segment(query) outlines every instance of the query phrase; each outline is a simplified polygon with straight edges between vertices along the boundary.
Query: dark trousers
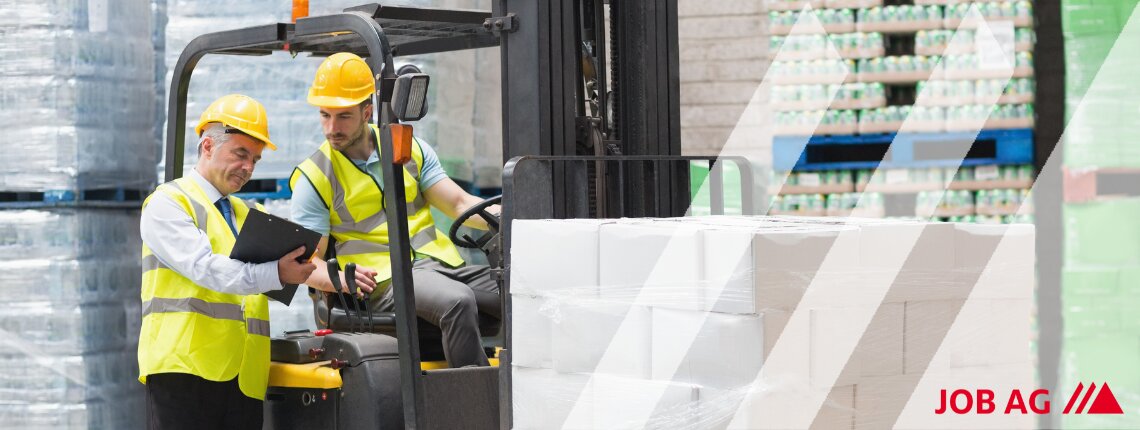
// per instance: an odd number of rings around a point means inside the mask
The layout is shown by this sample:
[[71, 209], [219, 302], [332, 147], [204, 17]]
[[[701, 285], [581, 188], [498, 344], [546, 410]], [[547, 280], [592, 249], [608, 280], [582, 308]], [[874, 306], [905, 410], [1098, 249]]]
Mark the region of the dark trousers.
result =
[[[488, 366], [488, 360], [482, 346], [477, 316], [480, 312], [501, 319], [502, 315], [498, 286], [490, 277], [489, 266], [481, 265], [472, 265], [455, 268], [448, 267], [430, 258], [425, 258], [414, 262], [412, 273], [415, 289], [414, 294], [417, 316], [441, 328], [445, 359], [450, 367], [455, 368], [470, 365]], [[392, 311], [395, 307], [392, 289], [388, 288], [379, 300], [378, 307], [379, 311]]]
[[147, 428], [151, 430], [188, 429], [241, 429], [258, 430], [262, 429], [263, 413], [263, 402], [246, 396], [240, 390], [237, 378], [224, 382], [216, 382], [207, 380], [195, 375], [179, 373], [161, 373], [147, 376], [146, 391], [146, 408]]

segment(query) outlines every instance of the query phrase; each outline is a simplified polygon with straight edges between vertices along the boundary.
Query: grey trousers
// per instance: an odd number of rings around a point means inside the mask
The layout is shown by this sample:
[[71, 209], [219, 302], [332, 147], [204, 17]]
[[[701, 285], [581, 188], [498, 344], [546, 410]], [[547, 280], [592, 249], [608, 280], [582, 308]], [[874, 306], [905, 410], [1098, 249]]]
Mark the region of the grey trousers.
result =
[[[450, 367], [455, 368], [471, 365], [488, 366], [488, 359], [483, 349], [478, 324], [478, 313], [483, 313], [501, 319], [502, 315], [498, 285], [490, 278], [489, 265], [472, 265], [455, 268], [448, 267], [429, 257], [415, 261], [412, 271], [417, 316], [441, 328], [444, 354]], [[387, 312], [394, 311], [395, 305], [392, 288], [387, 288], [375, 303], [370, 306], [374, 309]]]

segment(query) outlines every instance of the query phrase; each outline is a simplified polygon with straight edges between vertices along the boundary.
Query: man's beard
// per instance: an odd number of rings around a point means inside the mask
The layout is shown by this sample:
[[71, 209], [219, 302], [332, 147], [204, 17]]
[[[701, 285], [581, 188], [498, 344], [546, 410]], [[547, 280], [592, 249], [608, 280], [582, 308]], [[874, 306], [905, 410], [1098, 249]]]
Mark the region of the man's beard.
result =
[[[365, 132], [368, 128], [363, 124], [359, 132], [358, 130], [357, 136], [351, 139], [346, 140], [344, 144], [339, 148], [336, 149], [343, 151], [356, 146], [356, 145], [364, 142], [366, 138]], [[331, 143], [335, 137], [340, 137], [345, 135], [326, 135], [326, 139]]]

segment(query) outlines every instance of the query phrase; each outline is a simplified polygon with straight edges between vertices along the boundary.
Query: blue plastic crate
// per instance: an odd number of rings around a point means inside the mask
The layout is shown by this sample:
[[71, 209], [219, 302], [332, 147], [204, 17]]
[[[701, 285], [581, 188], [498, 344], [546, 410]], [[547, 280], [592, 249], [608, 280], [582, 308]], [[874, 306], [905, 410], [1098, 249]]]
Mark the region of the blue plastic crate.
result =
[[239, 192], [233, 195], [243, 199], [261, 200], [274, 199], [291, 199], [291, 191], [289, 187], [289, 178], [283, 179], [254, 179], [249, 181]]

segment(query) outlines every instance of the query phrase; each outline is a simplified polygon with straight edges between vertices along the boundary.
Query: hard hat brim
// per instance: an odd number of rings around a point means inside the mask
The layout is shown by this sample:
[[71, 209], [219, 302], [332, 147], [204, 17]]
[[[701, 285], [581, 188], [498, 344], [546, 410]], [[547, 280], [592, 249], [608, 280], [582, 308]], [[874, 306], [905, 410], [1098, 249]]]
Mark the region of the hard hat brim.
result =
[[366, 95], [366, 96], [356, 99], [340, 97], [318, 96], [310, 94], [307, 98], [307, 102], [312, 105], [319, 107], [334, 108], [344, 108], [356, 106], [371, 97]]
[[245, 130], [241, 130], [251, 137], [262, 142], [266, 145], [267, 149], [273, 150], [275, 151], [278, 147], [267, 138], [268, 137], [263, 136], [259, 133], [251, 133]]
[[[234, 128], [239, 130], [250, 137], [264, 143], [269, 150], [276, 150], [277, 146], [273, 143], [265, 136], [260, 133], [254, 132], [237, 127], [233, 127]], [[232, 127], [224, 123], [220, 121], [207, 121], [199, 124], [195, 129], [196, 135], [201, 136], [202, 132], [206, 126], [211, 123], [215, 123], [222, 124], [228, 127]]]

